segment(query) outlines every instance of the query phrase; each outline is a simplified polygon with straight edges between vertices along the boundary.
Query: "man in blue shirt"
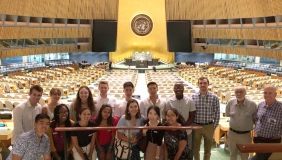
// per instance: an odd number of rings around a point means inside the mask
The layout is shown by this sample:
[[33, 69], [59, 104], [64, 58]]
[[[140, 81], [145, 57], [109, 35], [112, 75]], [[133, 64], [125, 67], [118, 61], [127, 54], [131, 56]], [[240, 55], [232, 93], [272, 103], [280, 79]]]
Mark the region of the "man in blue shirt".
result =
[[8, 160], [32, 160], [39, 159], [43, 154], [44, 160], [51, 160], [50, 151], [50, 142], [48, 137], [45, 133], [48, 129], [49, 128], [50, 120], [49, 116], [45, 114], [38, 114], [35, 118], [34, 129], [30, 131], [24, 133], [20, 135], [14, 144], [11, 152], [7, 159]]

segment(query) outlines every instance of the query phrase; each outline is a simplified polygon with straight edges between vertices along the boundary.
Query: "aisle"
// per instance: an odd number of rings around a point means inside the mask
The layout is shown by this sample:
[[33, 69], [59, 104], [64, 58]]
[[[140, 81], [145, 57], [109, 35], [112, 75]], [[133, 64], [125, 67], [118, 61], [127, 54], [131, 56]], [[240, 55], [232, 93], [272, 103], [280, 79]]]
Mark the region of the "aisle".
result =
[[142, 99], [148, 96], [147, 87], [145, 75], [145, 73], [138, 73], [138, 79], [136, 84], [135, 89], [134, 95], [139, 95], [141, 96], [141, 100]]

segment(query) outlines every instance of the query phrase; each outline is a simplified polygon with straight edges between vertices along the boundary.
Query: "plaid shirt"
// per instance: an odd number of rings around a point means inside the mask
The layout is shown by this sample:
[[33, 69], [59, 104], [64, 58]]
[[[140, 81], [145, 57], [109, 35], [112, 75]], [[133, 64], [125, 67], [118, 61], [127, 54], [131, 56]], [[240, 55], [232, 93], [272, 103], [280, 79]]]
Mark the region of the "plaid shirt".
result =
[[200, 95], [200, 91], [195, 93], [191, 96], [194, 101], [196, 109], [196, 114], [194, 122], [199, 123], [208, 123], [212, 121], [214, 122], [214, 127], [215, 129], [218, 125], [220, 117], [220, 108], [219, 99], [216, 95], [209, 91], [208, 91], [207, 95], [204, 96]]
[[255, 130], [258, 136], [266, 138], [277, 137], [281, 136], [282, 134], [282, 103], [277, 101], [275, 101], [272, 105], [267, 107], [266, 104], [266, 102], [263, 102], [259, 103], [258, 108], [257, 119], [255, 125]]

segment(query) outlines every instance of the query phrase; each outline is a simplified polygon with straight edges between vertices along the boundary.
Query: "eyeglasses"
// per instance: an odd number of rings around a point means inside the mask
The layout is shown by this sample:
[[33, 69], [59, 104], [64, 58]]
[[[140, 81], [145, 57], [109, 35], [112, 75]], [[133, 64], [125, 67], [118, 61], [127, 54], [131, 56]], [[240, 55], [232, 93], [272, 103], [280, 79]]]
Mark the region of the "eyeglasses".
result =
[[64, 115], [70, 113], [67, 111], [66, 112], [62, 112], [58, 114], [60, 115]]

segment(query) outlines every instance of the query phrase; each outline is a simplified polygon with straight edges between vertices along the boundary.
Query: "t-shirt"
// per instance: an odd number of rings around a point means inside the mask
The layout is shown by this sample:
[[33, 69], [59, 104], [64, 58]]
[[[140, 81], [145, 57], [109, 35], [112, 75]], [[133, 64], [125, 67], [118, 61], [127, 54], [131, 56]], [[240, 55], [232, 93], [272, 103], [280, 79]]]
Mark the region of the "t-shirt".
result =
[[[76, 136], [78, 140], [78, 143], [80, 147], [84, 147], [88, 145], [91, 141], [92, 135], [97, 131], [95, 130], [89, 130], [85, 131], [75, 131], [71, 132], [71, 136]], [[86, 127], [97, 127], [97, 124], [93, 121], [91, 119]], [[75, 127], [83, 127], [77, 122], [72, 126]]]
[[[97, 132], [97, 136], [99, 144], [100, 145], [105, 145], [111, 142], [112, 134], [115, 134], [116, 132], [116, 130], [98, 130]], [[112, 117], [113, 122], [113, 126], [116, 126], [118, 122], [118, 119], [116, 117]], [[96, 119], [96, 117], [92, 118], [93, 121], [97, 120]]]

